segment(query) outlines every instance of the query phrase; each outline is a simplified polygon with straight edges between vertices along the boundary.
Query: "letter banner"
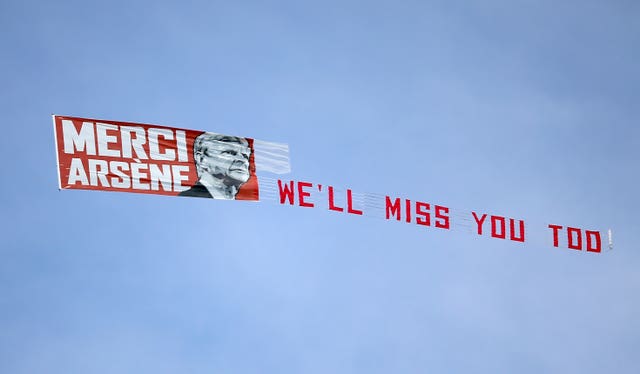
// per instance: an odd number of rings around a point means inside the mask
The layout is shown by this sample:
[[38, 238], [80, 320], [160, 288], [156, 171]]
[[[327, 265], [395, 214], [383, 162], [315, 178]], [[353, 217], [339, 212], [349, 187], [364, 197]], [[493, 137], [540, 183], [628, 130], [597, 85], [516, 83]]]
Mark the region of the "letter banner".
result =
[[532, 244], [537, 247], [558, 248], [595, 253], [601, 253], [605, 247], [609, 250], [613, 249], [612, 233], [611, 229], [593, 228], [583, 228], [572, 225], [560, 225], [554, 222], [535, 222], [519, 217], [480, 211], [454, 208], [422, 198], [411, 198], [373, 193], [354, 192], [350, 189], [304, 181], [273, 179], [264, 176], [261, 180], [261, 200], [277, 204], [310, 208], [317, 208], [339, 214], [368, 217], [414, 225], [421, 230], [464, 233], [473, 236], [481, 237], [513, 243], [517, 246]]
[[257, 172], [285, 174], [290, 172], [289, 150], [287, 145], [216, 133], [144, 124], [61, 116], [53, 116], [58, 162], [59, 188], [115, 191], [234, 200], [264, 201], [276, 204], [328, 210], [335, 214], [368, 217], [414, 225], [423, 231], [456, 232], [512, 243], [517, 246], [532, 244], [537, 247], [557, 248], [594, 253], [613, 248], [612, 230], [595, 227], [579, 227], [575, 225], [562, 225], [555, 222], [533, 222], [522, 217], [475, 210], [457, 209], [431, 200], [427, 197], [411, 198], [395, 195], [357, 192], [350, 189], [305, 181], [274, 179], [261, 174], [259, 183]]
[[284, 174], [290, 172], [288, 145], [222, 134], [155, 125], [53, 115], [53, 122], [57, 153], [59, 188], [115, 191], [167, 195], [258, 201], [260, 193], [256, 171]]

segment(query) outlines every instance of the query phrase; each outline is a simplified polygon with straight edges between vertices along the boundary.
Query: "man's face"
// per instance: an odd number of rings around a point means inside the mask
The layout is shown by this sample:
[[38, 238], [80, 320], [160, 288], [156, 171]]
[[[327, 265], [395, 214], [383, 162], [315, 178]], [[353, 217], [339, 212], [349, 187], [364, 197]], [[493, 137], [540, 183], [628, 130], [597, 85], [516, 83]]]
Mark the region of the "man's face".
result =
[[200, 157], [199, 163], [202, 170], [212, 175], [222, 179], [228, 184], [244, 183], [250, 178], [249, 167], [249, 160], [251, 152], [250, 148], [240, 139], [230, 137], [229, 140], [211, 141], [207, 141], [203, 143], [204, 149]]

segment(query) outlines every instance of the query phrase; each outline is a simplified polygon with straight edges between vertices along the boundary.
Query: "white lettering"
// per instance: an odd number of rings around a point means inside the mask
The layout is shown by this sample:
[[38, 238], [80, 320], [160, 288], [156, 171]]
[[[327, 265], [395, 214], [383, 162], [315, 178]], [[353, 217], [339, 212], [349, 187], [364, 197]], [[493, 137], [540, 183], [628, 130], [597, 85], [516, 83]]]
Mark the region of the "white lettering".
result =
[[187, 151], [186, 140], [186, 136], [185, 131], [177, 130], [176, 132], [176, 136], [178, 152], [178, 161], [183, 162], [187, 162], [188, 160]]
[[138, 163], [131, 163], [132, 184], [132, 188], [137, 189], [142, 189], [149, 190], [150, 188], [149, 183], [142, 183], [141, 180], [148, 180], [148, 173], [140, 171], [148, 169], [148, 164]]
[[147, 163], [130, 163], [119, 161], [109, 161], [98, 159], [91, 159], [73, 158], [70, 165], [67, 185], [72, 186], [78, 183], [84, 186], [90, 186], [110, 188], [147, 190], [171, 192], [181, 192], [191, 187], [182, 185], [190, 178], [190, 167], [186, 165], [175, 165]]
[[171, 172], [170, 165], [162, 164], [162, 172], [157, 164], [150, 164], [149, 167], [151, 183], [151, 190], [159, 190], [159, 182], [162, 184], [162, 188], [166, 191], [171, 191]]
[[109, 143], [118, 143], [118, 137], [114, 135], [108, 135], [107, 132], [109, 130], [119, 130], [117, 125], [101, 123], [96, 123], [96, 129], [98, 144], [98, 154], [101, 156], [116, 157], [120, 157], [120, 151], [118, 150], [109, 149]]
[[[173, 179], [173, 185], [174, 191], [179, 192], [183, 191], [188, 189], [189, 187], [182, 185], [182, 181], [188, 180], [189, 166], [181, 165], [172, 165]], [[181, 174], [184, 172], [186, 175]]]
[[89, 159], [88, 161], [90, 185], [94, 186], [98, 186], [98, 181], [105, 187], [110, 187], [106, 176], [108, 172], [108, 166], [107, 162], [103, 160]]
[[127, 189], [131, 187], [131, 184], [129, 176], [123, 172], [129, 170], [129, 164], [125, 162], [113, 161], [109, 162], [111, 173], [117, 176], [118, 178], [112, 176], [111, 181], [112, 187], [117, 188], [122, 188]]
[[81, 159], [77, 158], [72, 158], [70, 166], [70, 171], [68, 180], [67, 185], [75, 185], [78, 181], [83, 185], [88, 185], [88, 181], [86, 173], [83, 165]]
[[94, 128], [92, 122], [83, 122], [80, 132], [76, 132], [76, 128], [71, 120], [62, 120], [64, 144], [64, 152], [68, 154], [73, 154], [76, 150], [82, 152], [86, 151], [87, 155], [96, 155], [95, 147]]
[[158, 137], [160, 136], [167, 140], [173, 140], [173, 131], [166, 129], [162, 129], [152, 128], [148, 130], [149, 145], [150, 155], [151, 159], [155, 160], [174, 161], [175, 159], [175, 151], [172, 149], [166, 149], [165, 153], [160, 153], [159, 145], [159, 141]]
[[[132, 153], [132, 147], [135, 152], [137, 158], [142, 159], [148, 159], [148, 158], [144, 149], [143, 146], [146, 142], [145, 130], [141, 127], [121, 126], [120, 128], [121, 132], [122, 146], [122, 156], [126, 158], [133, 158]], [[132, 140], [131, 133], [135, 133], [135, 137]]]

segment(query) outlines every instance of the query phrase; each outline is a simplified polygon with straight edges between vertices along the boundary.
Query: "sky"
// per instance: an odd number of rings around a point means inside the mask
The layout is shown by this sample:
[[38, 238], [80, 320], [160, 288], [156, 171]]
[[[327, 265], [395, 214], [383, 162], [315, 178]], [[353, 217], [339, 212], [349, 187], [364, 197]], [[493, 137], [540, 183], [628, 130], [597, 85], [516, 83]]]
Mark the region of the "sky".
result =
[[[59, 1], [3, 0], [0, 4], [0, 107], [4, 117], [0, 142], [2, 181], [0, 188], [0, 372], [7, 373], [570, 373], [640, 373], [640, 255], [638, 251], [638, 162], [640, 158], [640, 69], [640, 5], [634, 1], [321, 1]], [[254, 203], [107, 192], [58, 190], [56, 156], [51, 117], [53, 113], [205, 130], [289, 144], [292, 172], [282, 178], [330, 184], [359, 191], [400, 196], [466, 209], [526, 218], [528, 222], [613, 230], [614, 250], [595, 254], [536, 244], [522, 244], [394, 222], [264, 202]]]

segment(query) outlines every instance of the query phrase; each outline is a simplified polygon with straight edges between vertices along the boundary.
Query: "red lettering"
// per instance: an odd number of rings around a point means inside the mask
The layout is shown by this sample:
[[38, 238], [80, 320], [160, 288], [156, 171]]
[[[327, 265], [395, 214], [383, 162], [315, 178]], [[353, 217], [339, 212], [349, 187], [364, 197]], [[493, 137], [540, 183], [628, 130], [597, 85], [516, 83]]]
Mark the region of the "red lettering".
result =
[[[429, 226], [430, 226], [430, 212], [429, 214], [430, 204], [418, 201], [416, 203], [416, 223], [420, 225]], [[427, 210], [422, 210], [425, 209]], [[423, 217], [425, 218], [420, 218]]]
[[449, 208], [447, 207], [435, 205], [435, 216], [436, 218], [435, 227], [445, 229], [449, 229], [450, 227], [450, 220], [448, 215], [449, 213]]
[[[582, 233], [580, 229], [571, 227], [567, 227], [568, 247], [568, 248], [578, 250], [582, 250]], [[574, 235], [575, 233], [576, 240], [574, 243]]]
[[515, 221], [514, 219], [510, 219], [510, 240], [514, 241], [523, 242], [525, 241], [525, 227], [524, 222], [523, 220], [519, 220], [519, 236], [515, 236]]
[[353, 206], [352, 191], [349, 189], [347, 189], [347, 212], [351, 214], [361, 215], [364, 213], [360, 210], [354, 209]]
[[558, 234], [559, 230], [562, 230], [563, 226], [550, 224], [547, 226], [553, 230], [553, 243], [554, 247], [558, 247]]
[[411, 200], [407, 199], [405, 199], [405, 209], [406, 215], [405, 220], [407, 223], [411, 223], [411, 213], [412, 209], [411, 204]]
[[[495, 238], [505, 239], [506, 237], [506, 222], [504, 217], [500, 216], [493, 216], [492, 214], [491, 219], [491, 227], [492, 231], [491, 236]], [[500, 233], [497, 232], [497, 222], [501, 223], [500, 224]]]
[[298, 182], [298, 192], [299, 196], [298, 198], [299, 202], [299, 206], [304, 207], [314, 207], [314, 204], [310, 202], [305, 201], [305, 198], [311, 196], [311, 192], [304, 191], [304, 188], [309, 188], [313, 186], [313, 184], [308, 182]]
[[329, 210], [337, 211], [339, 212], [343, 212], [344, 210], [344, 208], [336, 206], [334, 202], [334, 189], [332, 186], [328, 186], [329, 200]]
[[393, 204], [391, 203], [391, 199], [387, 195], [385, 201], [386, 219], [389, 219], [391, 215], [395, 216], [398, 221], [402, 218], [401, 217], [400, 198], [396, 198]]
[[472, 211], [472, 214], [477, 224], [477, 231], [478, 235], [482, 235], [482, 229], [483, 223], [486, 218], [487, 214], [483, 214], [481, 218], [479, 219], [475, 212]]
[[[601, 239], [600, 232], [596, 231], [585, 230], [587, 231], [585, 231], [587, 242], [587, 248], [586, 250], [590, 252], [601, 252]], [[595, 239], [595, 246], [592, 244]], [[592, 237], [594, 238], [593, 240]]]
[[285, 200], [288, 199], [290, 205], [293, 205], [294, 193], [293, 181], [290, 181], [289, 184], [285, 184], [284, 187], [281, 180], [278, 180], [279, 194], [280, 200], [280, 204], [284, 204]]

